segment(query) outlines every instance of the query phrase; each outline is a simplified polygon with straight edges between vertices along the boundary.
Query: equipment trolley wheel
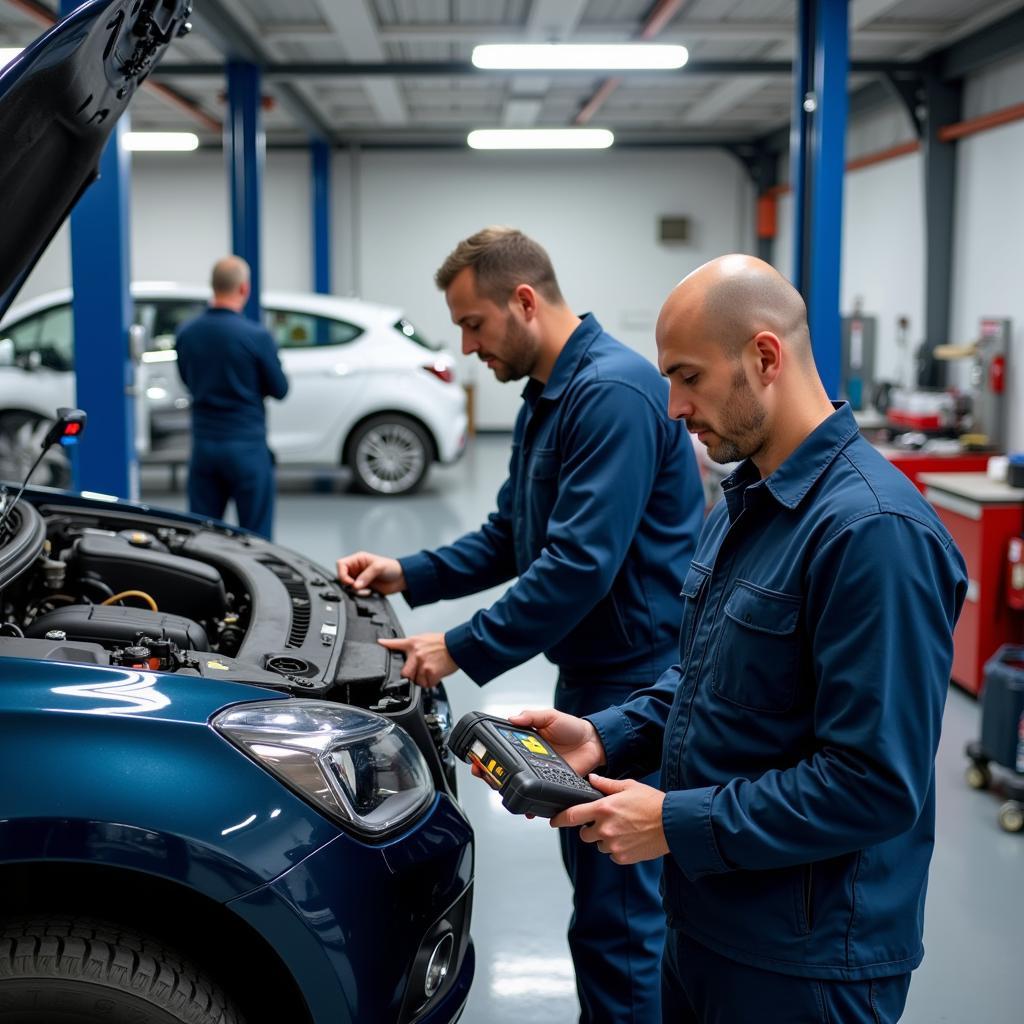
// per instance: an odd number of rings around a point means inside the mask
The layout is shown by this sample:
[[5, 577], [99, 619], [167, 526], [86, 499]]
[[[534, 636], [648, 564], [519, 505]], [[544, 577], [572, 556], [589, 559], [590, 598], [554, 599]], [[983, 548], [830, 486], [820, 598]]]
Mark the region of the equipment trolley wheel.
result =
[[1017, 833], [1024, 830], [1024, 805], [1015, 800], [1007, 800], [1000, 808], [998, 814], [999, 825], [1006, 831], [1012, 833]]
[[965, 769], [965, 780], [970, 787], [977, 790], [985, 790], [990, 787], [992, 780], [992, 775], [991, 770], [986, 762], [973, 762]]

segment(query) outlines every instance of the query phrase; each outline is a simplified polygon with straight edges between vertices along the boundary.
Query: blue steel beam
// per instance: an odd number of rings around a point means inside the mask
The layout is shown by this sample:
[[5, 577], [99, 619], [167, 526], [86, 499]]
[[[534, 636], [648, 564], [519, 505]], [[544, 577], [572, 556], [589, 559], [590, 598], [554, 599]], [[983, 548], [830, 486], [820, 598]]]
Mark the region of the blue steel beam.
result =
[[840, 300], [841, 241], [843, 202], [844, 150], [847, 112], [848, 34], [848, 0], [799, 0], [797, 54], [794, 66], [794, 112], [791, 139], [791, 176], [794, 196], [793, 267], [794, 282], [806, 300], [813, 347], [819, 374], [830, 398], [839, 396], [841, 355]]
[[332, 291], [331, 242], [331, 148], [328, 142], [318, 140], [311, 143], [312, 199], [312, 221], [314, 289], [317, 293], [328, 294]]
[[261, 204], [265, 140], [261, 125], [261, 105], [260, 70], [255, 64], [239, 61], [229, 61], [227, 66], [228, 114], [224, 128], [224, 147], [230, 181], [232, 253], [246, 259], [251, 269], [252, 291], [244, 315], [260, 322], [261, 262]]
[[[99, 179], [89, 187], [71, 213], [71, 266], [74, 297], [72, 314], [75, 343], [76, 404], [88, 413], [88, 432], [72, 463], [73, 487], [137, 500], [139, 491], [135, 433], [134, 367], [129, 350], [128, 332], [134, 315], [130, 295], [130, 157], [121, 140], [128, 127], [129, 116], [123, 115], [114, 128], [101, 157]], [[81, 5], [81, 0], [61, 0], [60, 16], [66, 16]]]

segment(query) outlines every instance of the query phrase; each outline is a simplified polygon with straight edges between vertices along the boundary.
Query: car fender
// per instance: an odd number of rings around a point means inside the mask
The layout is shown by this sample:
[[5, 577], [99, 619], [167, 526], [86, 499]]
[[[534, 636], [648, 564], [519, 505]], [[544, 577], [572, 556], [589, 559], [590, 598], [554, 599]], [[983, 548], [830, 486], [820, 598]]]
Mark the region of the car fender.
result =
[[0, 712], [6, 741], [0, 746], [0, 774], [7, 782], [0, 831], [0, 863], [39, 860], [82, 861], [146, 872], [186, 885], [221, 903], [269, 882], [330, 841], [352, 842], [341, 830], [222, 737], [208, 722], [220, 708], [248, 700], [289, 699], [282, 694], [246, 685], [133, 670], [0, 659]]
[[74, 405], [74, 379], [73, 374], [49, 370], [26, 371], [17, 367], [2, 367], [0, 371], [0, 417], [13, 413], [29, 414], [52, 421], [56, 407]]
[[[400, 375], [391, 373], [392, 380], [387, 391], [368, 386], [361, 391], [359, 402], [346, 411], [347, 431], [338, 439], [343, 458], [347, 458], [349, 442], [356, 428], [369, 417], [386, 413], [404, 415], [417, 421], [425, 428], [434, 446], [434, 457], [441, 449], [440, 439], [444, 434], [452, 415], [452, 405], [458, 407], [459, 401], [439, 403], [435, 392], [426, 390], [436, 387], [455, 388], [457, 385], [443, 384], [425, 379], [419, 370]], [[458, 396], [463, 398], [462, 406], [464, 410], [464, 394], [460, 388]], [[368, 384], [373, 375], [367, 372]]]

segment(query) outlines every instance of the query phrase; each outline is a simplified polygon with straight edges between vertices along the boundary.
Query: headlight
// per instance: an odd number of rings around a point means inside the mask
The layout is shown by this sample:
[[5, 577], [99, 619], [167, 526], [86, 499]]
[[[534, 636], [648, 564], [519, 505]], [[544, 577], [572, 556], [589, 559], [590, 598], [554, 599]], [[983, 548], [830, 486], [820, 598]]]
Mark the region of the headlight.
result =
[[404, 730], [380, 715], [347, 706], [310, 700], [294, 699], [249, 704], [227, 710], [214, 717], [212, 724], [225, 737], [327, 815], [362, 834], [379, 837], [412, 819], [433, 798], [434, 788], [427, 765], [411, 737]]

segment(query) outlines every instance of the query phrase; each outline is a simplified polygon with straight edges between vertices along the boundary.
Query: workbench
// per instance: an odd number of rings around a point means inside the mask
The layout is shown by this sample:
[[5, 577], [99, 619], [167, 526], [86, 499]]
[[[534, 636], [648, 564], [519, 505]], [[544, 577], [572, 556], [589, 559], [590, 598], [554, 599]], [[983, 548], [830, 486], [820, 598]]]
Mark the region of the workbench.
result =
[[954, 635], [953, 681], [976, 696], [982, 689], [984, 663], [1002, 644], [1022, 642], [1022, 617], [1008, 608], [1006, 598], [1007, 551], [1010, 538], [1024, 533], [1024, 491], [990, 479], [981, 472], [920, 473], [917, 482], [957, 544], [966, 561], [969, 580], [967, 596]]

